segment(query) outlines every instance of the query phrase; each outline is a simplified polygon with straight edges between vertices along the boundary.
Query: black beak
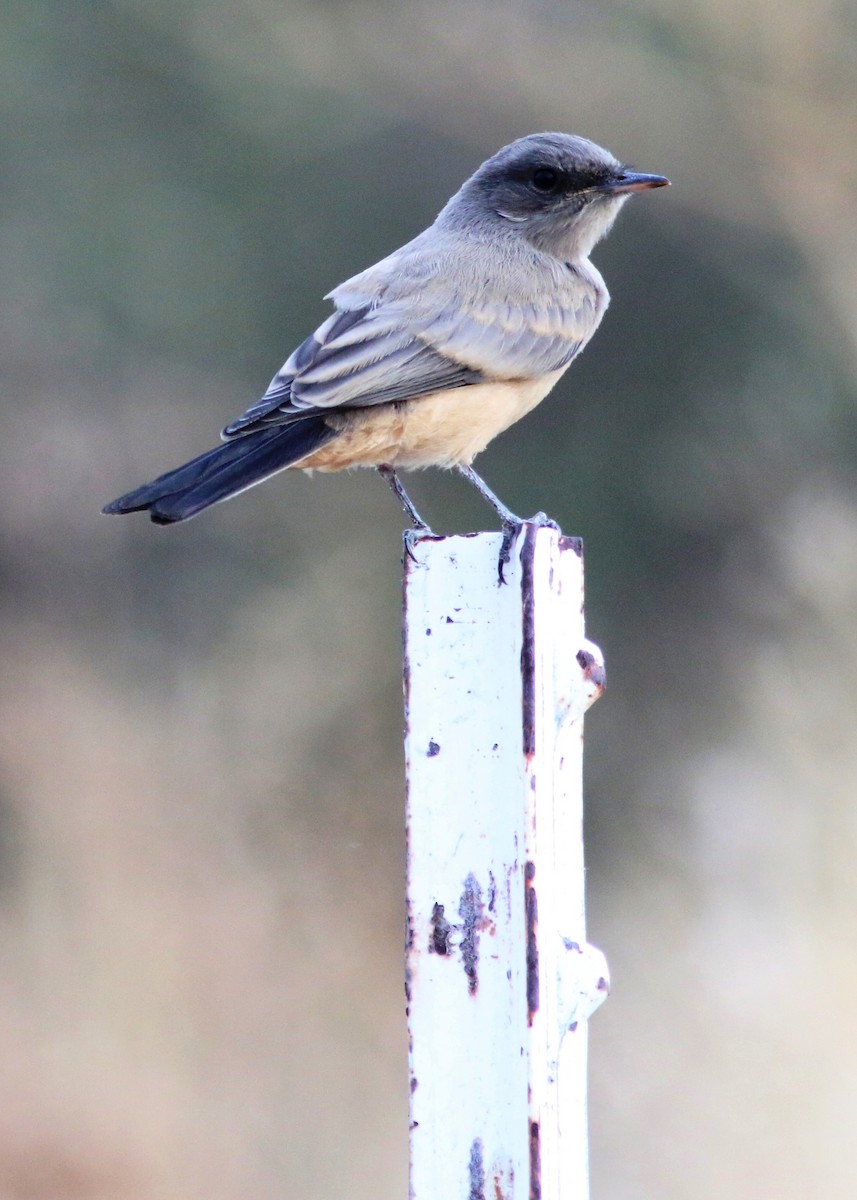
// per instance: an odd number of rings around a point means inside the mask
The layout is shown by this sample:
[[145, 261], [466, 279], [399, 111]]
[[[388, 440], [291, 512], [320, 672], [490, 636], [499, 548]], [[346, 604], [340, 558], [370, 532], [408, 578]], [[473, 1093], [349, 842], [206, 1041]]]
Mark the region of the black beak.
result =
[[638, 173], [628, 170], [624, 170], [612, 178], [597, 186], [594, 190], [612, 195], [629, 194], [670, 185], [670, 180], [660, 175]]

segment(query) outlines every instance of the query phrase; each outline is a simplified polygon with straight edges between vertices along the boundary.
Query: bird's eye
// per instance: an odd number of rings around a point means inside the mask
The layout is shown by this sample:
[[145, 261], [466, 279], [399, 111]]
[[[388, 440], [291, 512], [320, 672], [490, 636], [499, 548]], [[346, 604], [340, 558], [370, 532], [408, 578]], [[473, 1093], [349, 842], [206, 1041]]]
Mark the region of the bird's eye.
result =
[[558, 182], [558, 174], [554, 169], [546, 167], [540, 167], [533, 172], [531, 180], [534, 187], [539, 191], [547, 193], [554, 190]]

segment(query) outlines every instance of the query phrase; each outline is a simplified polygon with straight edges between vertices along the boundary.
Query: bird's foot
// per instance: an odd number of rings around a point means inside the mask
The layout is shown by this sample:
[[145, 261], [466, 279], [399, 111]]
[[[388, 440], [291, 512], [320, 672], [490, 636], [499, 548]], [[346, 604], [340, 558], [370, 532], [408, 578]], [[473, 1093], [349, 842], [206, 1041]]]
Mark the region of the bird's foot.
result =
[[532, 524], [539, 528], [550, 528], [559, 531], [560, 527], [559, 524], [545, 513], [541, 511], [526, 519], [521, 523]]
[[502, 526], [503, 534], [498, 564], [498, 576], [500, 585], [507, 583], [503, 569], [509, 564], [512, 546], [521, 529], [525, 525], [533, 525], [539, 528], [550, 528], [556, 530], [560, 529], [558, 523], [549, 517], [543, 512], [539, 512], [530, 517], [522, 519], [517, 517], [503, 520]]
[[422, 523], [404, 531], [403, 536], [405, 551], [408, 557], [415, 563], [417, 560], [414, 550], [417, 543], [423, 538], [436, 536], [431, 528], [427, 524]]
[[413, 560], [412, 545], [408, 542], [409, 536], [412, 540], [421, 536], [434, 536], [433, 532], [418, 512], [399, 479], [395, 470], [389, 464], [382, 464], [377, 467], [378, 473], [384, 478], [399, 501], [411, 521], [413, 528], [405, 533], [406, 547], [410, 556]]

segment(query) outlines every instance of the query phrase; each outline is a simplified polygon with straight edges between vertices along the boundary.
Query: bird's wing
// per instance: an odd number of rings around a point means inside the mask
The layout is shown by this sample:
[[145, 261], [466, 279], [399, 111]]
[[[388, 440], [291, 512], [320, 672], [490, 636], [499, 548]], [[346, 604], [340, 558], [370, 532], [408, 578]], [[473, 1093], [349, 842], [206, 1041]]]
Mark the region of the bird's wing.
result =
[[418, 398], [435, 392], [493, 380], [528, 379], [566, 367], [597, 326], [596, 297], [578, 284], [565, 291], [550, 288], [546, 301], [510, 303], [501, 287], [452, 285], [443, 264], [422, 254], [408, 259], [401, 251], [333, 291], [337, 311], [297, 348], [274, 378], [264, 396], [224, 430], [224, 437], [233, 437], [264, 426], [289, 423], [323, 410], [360, 407]]
[[271, 382], [265, 394], [239, 418], [223, 430], [226, 438], [266, 425], [293, 422], [321, 410], [367, 406], [417, 397], [446, 388], [460, 387], [481, 380], [482, 374], [434, 351], [398, 319], [367, 307], [356, 310], [337, 311], [297, 348]]

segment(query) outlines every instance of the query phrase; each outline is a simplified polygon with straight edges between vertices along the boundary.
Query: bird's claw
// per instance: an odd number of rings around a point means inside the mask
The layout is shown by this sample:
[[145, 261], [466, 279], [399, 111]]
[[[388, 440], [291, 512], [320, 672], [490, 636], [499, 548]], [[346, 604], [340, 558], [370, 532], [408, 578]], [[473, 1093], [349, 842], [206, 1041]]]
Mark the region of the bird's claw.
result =
[[503, 536], [498, 563], [498, 576], [500, 585], [507, 583], [503, 569], [510, 563], [512, 545], [521, 529], [525, 525], [532, 525], [538, 528], [549, 528], [559, 531], [561, 526], [543, 512], [539, 512], [528, 518], [502, 521]]
[[504, 521], [502, 527], [503, 533], [498, 564], [498, 579], [500, 586], [507, 583], [503, 569], [510, 563], [512, 545], [524, 523], [520, 521]]
[[423, 538], [435, 536], [431, 528], [426, 525], [421, 525], [405, 530], [403, 534], [403, 539], [406, 553], [413, 563], [418, 561], [414, 552], [417, 542]]

